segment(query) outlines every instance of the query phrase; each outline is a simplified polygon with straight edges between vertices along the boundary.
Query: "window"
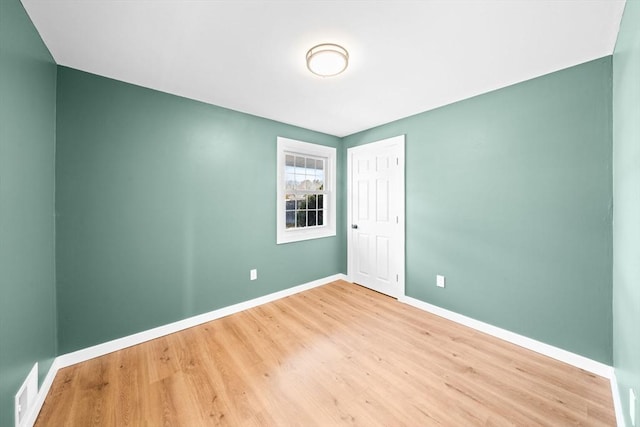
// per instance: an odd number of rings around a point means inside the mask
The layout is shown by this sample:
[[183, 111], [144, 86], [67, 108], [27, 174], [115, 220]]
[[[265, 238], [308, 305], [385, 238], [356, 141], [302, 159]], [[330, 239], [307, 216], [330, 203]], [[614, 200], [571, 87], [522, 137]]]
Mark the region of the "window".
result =
[[336, 152], [335, 148], [278, 137], [277, 144], [277, 178], [278, 182], [277, 195], [277, 244], [331, 236], [336, 235], [335, 218], [335, 198], [335, 174]]

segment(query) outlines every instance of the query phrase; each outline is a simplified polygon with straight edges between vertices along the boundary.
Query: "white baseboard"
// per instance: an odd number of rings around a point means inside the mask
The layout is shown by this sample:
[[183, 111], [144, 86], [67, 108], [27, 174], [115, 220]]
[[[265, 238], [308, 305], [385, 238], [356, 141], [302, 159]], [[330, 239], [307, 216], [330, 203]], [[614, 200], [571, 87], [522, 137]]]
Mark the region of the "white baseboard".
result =
[[608, 379], [612, 379], [614, 371], [612, 367], [585, 357], [541, 342], [518, 334], [471, 318], [416, 299], [408, 296], [399, 297], [399, 301], [474, 329], [552, 358], [572, 365]]
[[622, 405], [621, 398], [618, 387], [617, 378], [614, 370], [613, 374], [611, 378], [611, 386], [614, 408], [618, 427], [625, 427], [626, 424]]
[[222, 308], [145, 331], [134, 334], [56, 357], [51, 366], [40, 388], [31, 412], [28, 417], [26, 426], [33, 426], [42, 407], [58, 370], [82, 362], [138, 344], [155, 339], [192, 327], [280, 299], [338, 280], [347, 280], [347, 276], [343, 273], [330, 276], [250, 300]]

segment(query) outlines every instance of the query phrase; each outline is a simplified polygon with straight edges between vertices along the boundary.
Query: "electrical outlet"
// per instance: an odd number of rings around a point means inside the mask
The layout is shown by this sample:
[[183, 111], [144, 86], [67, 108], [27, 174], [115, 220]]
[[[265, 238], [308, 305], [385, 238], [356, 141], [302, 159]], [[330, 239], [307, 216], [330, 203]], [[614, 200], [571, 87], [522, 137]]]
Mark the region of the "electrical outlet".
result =
[[634, 391], [631, 387], [629, 390], [629, 409], [631, 422], [632, 426], [636, 426], [636, 396]]
[[441, 275], [437, 275], [436, 278], [436, 285], [439, 287], [444, 288], [445, 286], [445, 276]]
[[251, 269], [250, 272], [250, 280], [257, 280], [257, 269]]
[[26, 419], [36, 398], [38, 385], [38, 365], [37, 362], [27, 376], [24, 382], [16, 394], [14, 399], [15, 427], [21, 427], [26, 425]]

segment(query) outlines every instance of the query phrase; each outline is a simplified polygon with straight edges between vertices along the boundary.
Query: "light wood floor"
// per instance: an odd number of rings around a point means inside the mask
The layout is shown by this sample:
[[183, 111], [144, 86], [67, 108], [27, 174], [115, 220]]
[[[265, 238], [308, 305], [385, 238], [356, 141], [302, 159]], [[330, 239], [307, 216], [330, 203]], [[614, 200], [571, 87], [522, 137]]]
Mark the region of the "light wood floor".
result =
[[205, 426], [212, 425], [253, 426], [331, 426], [335, 425], [388, 426], [451, 426], [616, 425], [608, 380], [424, 312], [356, 285], [340, 281], [60, 370], [35, 426]]

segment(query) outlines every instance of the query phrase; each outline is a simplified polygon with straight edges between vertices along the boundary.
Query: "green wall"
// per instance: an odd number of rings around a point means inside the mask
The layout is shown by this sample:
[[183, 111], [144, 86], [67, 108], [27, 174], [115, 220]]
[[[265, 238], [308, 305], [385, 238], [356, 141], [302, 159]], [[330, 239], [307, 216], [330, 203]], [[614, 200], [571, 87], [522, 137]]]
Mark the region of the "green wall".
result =
[[54, 173], [56, 66], [18, 0], [0, 0], [0, 328], [0, 426], [13, 425], [13, 397], [35, 362], [39, 362], [41, 375], [47, 371], [56, 351], [54, 244]]
[[[607, 57], [346, 137], [344, 148], [406, 133], [406, 289], [409, 296], [608, 364], [612, 363], [612, 295], [611, 272], [612, 255], [611, 84], [611, 58]], [[435, 287], [435, 274], [445, 274], [448, 286], [443, 289]]]
[[[614, 240], [613, 278], [613, 361], [627, 425], [631, 425], [629, 415], [629, 388], [634, 387], [636, 396], [640, 399], [640, 184], [640, 1], [627, 1], [613, 58], [613, 157], [614, 201], [613, 236]], [[640, 422], [640, 405], [636, 405], [636, 423]]]
[[[58, 331], [60, 353], [68, 352], [335, 274], [346, 271], [344, 231], [334, 237], [276, 246], [276, 137], [281, 136], [338, 147], [341, 139], [81, 72], [59, 66], [58, 78], [56, 175]], [[249, 269], [258, 268], [258, 281], [249, 281]]]

